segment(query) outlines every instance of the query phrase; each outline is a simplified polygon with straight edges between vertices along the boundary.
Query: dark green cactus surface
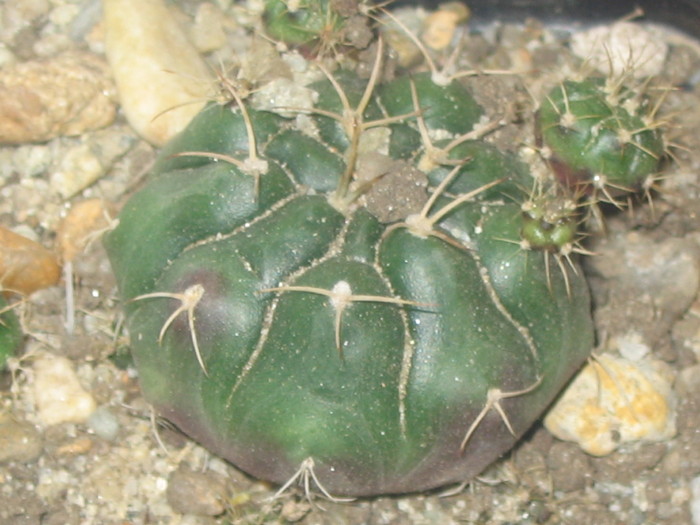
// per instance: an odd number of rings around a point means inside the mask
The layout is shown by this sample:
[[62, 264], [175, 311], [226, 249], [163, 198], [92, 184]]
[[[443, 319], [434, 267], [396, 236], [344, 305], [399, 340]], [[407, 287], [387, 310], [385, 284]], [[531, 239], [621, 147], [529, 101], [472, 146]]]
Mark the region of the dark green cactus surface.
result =
[[7, 359], [13, 355], [22, 342], [23, 337], [19, 321], [10, 304], [0, 295], [0, 371], [5, 367]]
[[[329, 494], [353, 496], [420, 491], [471, 478], [506, 452], [540, 415], [591, 351], [593, 334], [587, 285], [580, 271], [549, 271], [549, 261], [571, 237], [556, 236], [532, 250], [523, 242], [522, 229], [546, 236], [523, 210], [532, 182], [526, 167], [482, 141], [474, 130], [483, 113], [466, 89], [456, 81], [447, 86], [434, 85], [427, 74], [401, 78], [375, 87], [347, 72], [333, 74], [340, 89], [327, 80], [312, 86], [318, 95], [314, 134], [296, 130], [293, 119], [232, 104], [210, 104], [162, 153], [145, 187], [131, 198], [105, 242], [125, 305], [133, 350], [144, 394], [160, 413], [205, 446], [256, 477], [280, 483], [309, 474]], [[390, 219], [380, 205], [371, 203], [376, 187], [393, 176], [399, 192], [405, 172], [425, 181], [420, 198]], [[378, 156], [387, 164], [367, 182], [359, 168]], [[438, 131], [452, 139], [428, 141]], [[368, 136], [386, 138], [367, 145]]]

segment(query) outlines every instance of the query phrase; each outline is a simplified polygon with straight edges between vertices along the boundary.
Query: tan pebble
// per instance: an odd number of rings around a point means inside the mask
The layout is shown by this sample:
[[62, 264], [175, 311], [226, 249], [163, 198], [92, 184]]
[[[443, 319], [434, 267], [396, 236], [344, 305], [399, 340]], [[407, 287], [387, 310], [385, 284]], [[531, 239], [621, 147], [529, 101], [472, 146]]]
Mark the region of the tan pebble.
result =
[[51, 286], [57, 283], [60, 277], [61, 269], [56, 255], [38, 243], [0, 226], [0, 288], [17, 292], [28, 295], [37, 290]]
[[577, 442], [587, 453], [597, 456], [607, 455], [623, 443], [638, 441], [661, 441], [671, 438], [675, 433], [675, 402], [669, 381], [659, 371], [656, 363], [646, 362], [635, 363], [622, 358], [602, 355], [591, 361], [577, 376], [544, 419], [545, 426], [552, 434], [560, 439]]
[[162, 145], [186, 126], [196, 113], [200, 111], [212, 89], [212, 74], [177, 22], [170, 10], [162, 0], [102, 0], [105, 36], [105, 48], [116, 83], [122, 108], [130, 124], [143, 138], [156, 145]]
[[46, 141], [58, 136], [75, 135], [109, 125], [115, 118], [116, 108], [112, 98], [114, 89], [106, 63], [99, 56], [86, 52], [68, 52], [55, 57], [16, 64], [0, 70], [0, 143], [11, 144]]
[[181, 466], [175, 471], [170, 474], [166, 494], [168, 502], [175, 511], [187, 514], [214, 516], [221, 514], [225, 509], [224, 502], [226, 498], [226, 487], [221, 478], [213, 473], [195, 472]]
[[91, 450], [93, 445], [92, 439], [85, 437], [81, 437], [73, 440], [58, 447], [55, 451], [55, 456], [76, 456], [85, 454]]
[[387, 17], [383, 18], [379, 29], [383, 38], [396, 57], [397, 62], [400, 66], [405, 68], [417, 64], [424, 58], [420, 50], [411, 37], [407, 34], [406, 29], [414, 34], [418, 33], [423, 24], [423, 20], [419, 20], [417, 12], [409, 11], [411, 12], [402, 12], [395, 14], [405, 29], [393, 20]]
[[85, 249], [91, 240], [102, 231], [110, 226], [111, 211], [104, 201], [98, 198], [94, 198], [75, 203], [70, 209], [58, 228], [57, 239], [63, 261], [71, 261]]
[[217, 6], [209, 2], [205, 2], [200, 4], [195, 15], [194, 22], [190, 31], [192, 42], [200, 53], [209, 53], [223, 47], [226, 43], [227, 39], [224, 30], [225, 16]]
[[51, 186], [64, 198], [70, 198], [99, 179], [107, 170], [98, 157], [92, 150], [90, 145], [83, 143], [69, 149], [62, 158], [58, 167], [51, 175]]
[[448, 47], [452, 41], [458, 25], [468, 19], [470, 13], [467, 6], [458, 2], [449, 2], [451, 3], [441, 5], [439, 10], [432, 13], [426, 17], [424, 24], [424, 29], [421, 37], [424, 43], [429, 47], [436, 50], [442, 50]]
[[41, 435], [32, 424], [7, 417], [0, 421], [0, 463], [4, 463], [14, 461], [25, 463], [31, 462], [35, 460], [41, 455], [43, 448], [43, 439]]
[[37, 415], [41, 423], [46, 426], [64, 423], [81, 423], [86, 421], [96, 408], [96, 404], [92, 396], [83, 389], [73, 368], [71, 361], [63, 357], [48, 355], [36, 359], [33, 364], [34, 374], [34, 395], [37, 408]]

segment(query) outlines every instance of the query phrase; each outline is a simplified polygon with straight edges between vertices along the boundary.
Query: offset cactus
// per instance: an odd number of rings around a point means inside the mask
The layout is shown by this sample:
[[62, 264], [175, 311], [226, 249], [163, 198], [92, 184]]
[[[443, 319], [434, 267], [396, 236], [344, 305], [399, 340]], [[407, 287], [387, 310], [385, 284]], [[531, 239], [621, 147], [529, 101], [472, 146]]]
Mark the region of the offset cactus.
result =
[[323, 55], [341, 45], [356, 46], [362, 48], [366, 46], [371, 36], [368, 26], [367, 14], [372, 8], [363, 2], [331, 0], [264, 0], [264, 13], [265, 31], [270, 38], [301, 48], [308, 53]]
[[552, 161], [556, 172], [567, 184], [575, 186], [582, 192], [594, 192], [611, 200], [618, 195], [640, 189], [647, 179], [657, 174], [660, 159], [665, 155], [665, 147], [660, 130], [661, 122], [655, 121], [656, 107], [648, 107], [648, 101], [637, 92], [624, 88], [621, 84], [596, 78], [591, 78], [583, 81], [567, 81], [550, 92], [540, 109], [538, 123], [544, 143], [552, 149]]
[[[208, 106], [161, 154], [147, 185], [124, 206], [118, 227], [104, 239], [126, 308], [133, 349], [144, 394], [158, 411], [200, 442], [254, 476], [280, 483], [311, 478], [324, 493], [350, 496], [419, 491], [471, 478], [508, 450], [533, 423], [592, 350], [593, 332], [587, 284], [571, 258], [572, 271], [549, 272], [549, 258], [569, 257], [578, 235], [575, 203], [553, 185], [532, 198], [525, 189], [533, 185], [527, 167], [480, 140], [484, 128], [482, 111], [462, 84], [437, 85], [421, 74], [379, 83], [381, 43], [369, 82], [343, 71], [311, 87], [319, 94], [315, 111], [308, 111], [316, 132], [297, 131], [294, 120], [244, 107], [242, 102]], [[408, 175], [431, 186], [419, 200], [398, 203], [391, 214], [372, 198], [382, 180]], [[564, 141], [556, 95], [540, 114], [546, 141]], [[578, 112], [579, 96], [567, 96], [569, 106]]]

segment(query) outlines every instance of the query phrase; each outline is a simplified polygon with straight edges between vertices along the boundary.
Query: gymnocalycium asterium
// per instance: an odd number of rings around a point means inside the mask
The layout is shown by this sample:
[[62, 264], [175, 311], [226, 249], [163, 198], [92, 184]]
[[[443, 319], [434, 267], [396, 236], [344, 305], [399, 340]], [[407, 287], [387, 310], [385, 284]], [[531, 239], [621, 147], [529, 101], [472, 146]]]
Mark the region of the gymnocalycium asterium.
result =
[[[143, 392], [158, 412], [205, 446], [254, 476], [286, 486], [297, 479], [312, 482], [326, 495], [358, 496], [426, 490], [473, 477], [514, 445], [589, 355], [594, 342], [588, 287], [576, 260], [582, 219], [580, 199], [608, 197], [635, 190], [656, 173], [664, 148], [659, 129], [645, 120], [646, 101], [636, 93], [606, 92], [609, 87], [595, 79], [562, 83], [541, 102], [537, 126], [556, 177], [535, 183], [527, 166], [482, 139], [492, 125], [463, 83], [425, 73], [405, 74], [383, 81], [384, 44], [377, 39], [370, 78], [340, 68], [309, 87], [318, 95], [313, 108], [284, 108], [284, 112], [256, 110], [230, 86], [231, 101], [210, 104], [161, 153], [146, 185], [125, 204], [117, 227], [104, 238], [126, 309], [131, 342]], [[320, 35], [300, 34], [293, 21], [319, 13], [334, 24], [343, 24], [325, 0], [300, 1], [294, 13], [279, 13], [285, 3], [269, 0], [276, 38], [292, 33], [291, 43], [315, 41]], [[299, 114], [307, 119], [303, 130], [297, 126]]]

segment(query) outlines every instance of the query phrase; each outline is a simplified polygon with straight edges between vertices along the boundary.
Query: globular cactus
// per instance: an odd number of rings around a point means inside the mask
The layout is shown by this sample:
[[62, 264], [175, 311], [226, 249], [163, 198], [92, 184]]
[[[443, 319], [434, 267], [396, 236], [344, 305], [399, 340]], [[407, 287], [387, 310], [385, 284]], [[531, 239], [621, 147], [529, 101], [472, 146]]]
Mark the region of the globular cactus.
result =
[[367, 14], [372, 8], [362, 2], [350, 2], [339, 0], [264, 0], [264, 10], [265, 32], [272, 39], [302, 48], [313, 54], [323, 54], [341, 44], [365, 46], [371, 34], [367, 28]]
[[570, 80], [553, 89], [542, 103], [538, 117], [538, 124], [543, 143], [551, 149], [551, 160], [555, 171], [564, 182], [574, 187], [582, 193], [593, 193], [596, 197], [611, 200], [623, 193], [639, 190], [656, 176], [660, 161], [666, 153], [661, 131], [663, 122], [656, 120], [657, 106], [650, 106], [648, 100], [640, 91], [627, 88], [619, 81], [590, 78], [582, 81]]
[[[579, 236], [576, 200], [554, 182], [529, 195], [534, 183], [526, 166], [480, 139], [490, 126], [467, 90], [457, 80], [440, 86], [424, 73], [380, 83], [382, 45], [369, 81], [342, 70], [311, 86], [318, 95], [314, 110], [300, 109], [314, 124], [298, 130], [288, 108], [279, 114], [248, 108], [239, 98], [226, 105], [209, 104], [162, 152], [146, 186], [124, 206], [118, 227], [104, 239], [125, 305], [133, 350], [144, 394], [159, 412], [197, 440], [252, 475], [282, 484], [303, 478], [328, 494], [353, 496], [419, 491], [471, 478], [509, 449], [540, 415], [593, 349], [593, 330], [587, 285], [573, 257]], [[542, 104], [539, 129], [553, 152], [575, 169], [605, 174], [615, 185], [632, 186], [620, 163], [632, 164], [646, 174], [654, 171], [639, 153], [655, 158], [656, 134], [619, 109], [605, 105], [606, 116], [591, 102], [590, 87], [565, 83]], [[379, 185], [392, 180], [397, 195], [410, 180], [420, 195], [389, 202], [376, 198]], [[609, 127], [621, 125], [631, 134], [628, 145]], [[550, 257], [555, 256], [563, 271], [549, 271]], [[596, 130], [579, 130], [594, 120]], [[602, 147], [614, 143], [620, 147], [611, 152]]]

